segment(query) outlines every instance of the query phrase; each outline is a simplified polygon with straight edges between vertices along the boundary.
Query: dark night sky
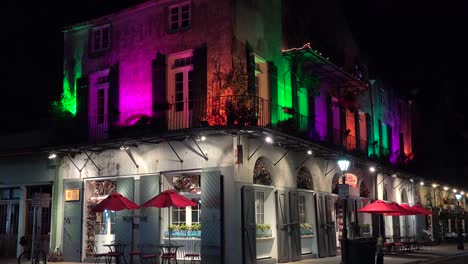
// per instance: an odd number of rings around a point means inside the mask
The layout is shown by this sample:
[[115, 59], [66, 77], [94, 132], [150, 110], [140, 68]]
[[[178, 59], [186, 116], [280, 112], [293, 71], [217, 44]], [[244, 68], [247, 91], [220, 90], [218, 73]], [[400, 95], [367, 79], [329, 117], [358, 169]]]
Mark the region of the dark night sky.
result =
[[[416, 99], [425, 117], [421, 122], [433, 122], [431, 116], [437, 117], [437, 104], [445, 91], [457, 96], [449, 96], [447, 100], [453, 111], [462, 113], [462, 118], [466, 117], [463, 99], [465, 83], [468, 44], [465, 40], [467, 20], [466, 11], [468, 6], [460, 1], [407, 1], [393, 0], [372, 1], [368, 0], [352, 1], [345, 0], [343, 5], [353, 33], [361, 49], [370, 56], [370, 66], [383, 73], [408, 94]], [[141, 2], [137, 0], [90, 0], [50, 2], [46, 1], [17, 1], [7, 0], [2, 6], [2, 39], [0, 48], [3, 52], [1, 67], [2, 93], [2, 102], [0, 106], [0, 119], [4, 131], [16, 131], [35, 124], [42, 118], [47, 117], [52, 100], [57, 98], [60, 92], [63, 39], [61, 32], [63, 26], [115, 10], [130, 3]], [[421, 133], [417, 140], [430, 151], [431, 136], [426, 133]], [[319, 11], [314, 10], [313, 1], [309, 1], [310, 16]]]

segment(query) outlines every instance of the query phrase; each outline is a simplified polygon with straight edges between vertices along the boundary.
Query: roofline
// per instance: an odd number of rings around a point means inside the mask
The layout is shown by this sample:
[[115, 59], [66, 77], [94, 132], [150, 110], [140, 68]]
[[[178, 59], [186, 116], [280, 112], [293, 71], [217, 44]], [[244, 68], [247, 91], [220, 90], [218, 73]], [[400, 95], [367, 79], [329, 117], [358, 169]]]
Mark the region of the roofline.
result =
[[84, 21], [69, 25], [62, 28], [62, 32], [66, 32], [78, 30], [94, 24], [99, 21], [104, 20], [110, 20], [114, 17], [127, 14], [156, 5], [165, 4], [163, 3], [172, 2], [175, 0], [147, 0], [146, 2], [140, 3], [109, 14], [94, 18]]

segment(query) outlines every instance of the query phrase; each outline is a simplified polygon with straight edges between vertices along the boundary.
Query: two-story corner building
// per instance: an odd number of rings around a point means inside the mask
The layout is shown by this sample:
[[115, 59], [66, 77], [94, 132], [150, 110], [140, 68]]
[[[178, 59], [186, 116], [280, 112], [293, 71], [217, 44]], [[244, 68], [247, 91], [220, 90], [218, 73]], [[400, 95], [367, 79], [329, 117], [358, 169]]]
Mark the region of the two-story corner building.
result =
[[[41, 210], [53, 217], [40, 225], [51, 227], [44, 238], [52, 249], [60, 248], [66, 261], [91, 260], [94, 254], [107, 251], [105, 245], [112, 241], [125, 242], [128, 250], [137, 248], [139, 244], [162, 243], [168, 240], [169, 230], [174, 230], [171, 240], [185, 246], [178, 250], [177, 258], [184, 259], [186, 253], [197, 252], [204, 263], [269, 263], [295, 261], [305, 258], [335, 256], [339, 244], [344, 217], [348, 218], [350, 237], [376, 235], [379, 221], [366, 214], [358, 214], [357, 209], [377, 199], [414, 204], [418, 199], [414, 191], [417, 177], [401, 170], [412, 154], [412, 102], [399, 98], [382, 81], [368, 77], [367, 72], [355, 59], [361, 56], [343, 20], [335, 20], [336, 35], [318, 35], [317, 41], [310, 36], [291, 30], [285, 20], [291, 19], [285, 1], [266, 1], [152, 0], [115, 13], [71, 26], [64, 30], [64, 65], [63, 96], [55, 105], [65, 118], [50, 128], [57, 136], [49, 141], [53, 143], [24, 161], [30, 171], [12, 163], [19, 158], [9, 158], [0, 169], [11, 178], [1, 186], [9, 198], [5, 202], [17, 217], [16, 236], [30, 235], [25, 219], [29, 219], [34, 185], [42, 186], [40, 191], [51, 194], [51, 210]], [[95, 213], [92, 208], [114, 190], [140, 205], [166, 189], [174, 189], [199, 205], [165, 210], [153, 208]], [[383, 222], [385, 235], [413, 235], [425, 226], [422, 220], [416, 229], [414, 216], [400, 217], [387, 216]], [[346, 175], [346, 183], [350, 186], [349, 213], [344, 216], [337, 192], [341, 172], [335, 161], [343, 155], [353, 163]], [[325, 45], [334, 56], [330, 59], [312, 44], [304, 45], [308, 40], [319, 44], [322, 38], [327, 43], [346, 43], [346, 45]], [[315, 17], [341, 16], [331, 8]], [[52, 161], [43, 156], [45, 150], [58, 156]], [[370, 165], [377, 167], [375, 173], [368, 170]], [[325, 25], [314, 22], [312, 29]], [[26, 174], [37, 180], [28, 182]]]

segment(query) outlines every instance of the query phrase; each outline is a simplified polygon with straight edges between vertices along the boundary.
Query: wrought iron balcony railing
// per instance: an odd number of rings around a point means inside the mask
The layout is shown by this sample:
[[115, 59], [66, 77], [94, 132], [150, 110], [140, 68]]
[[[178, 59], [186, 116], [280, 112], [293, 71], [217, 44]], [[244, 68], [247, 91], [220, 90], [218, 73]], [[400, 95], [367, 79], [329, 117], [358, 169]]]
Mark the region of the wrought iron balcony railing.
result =
[[65, 133], [63, 139], [72, 139], [72, 141], [98, 143], [111, 139], [145, 136], [160, 133], [204, 127], [204, 126], [234, 128], [239, 127], [266, 127], [274, 130], [292, 135], [321, 144], [359, 154], [366, 155], [373, 153], [380, 157], [390, 157], [390, 151], [377, 145], [372, 145], [367, 141], [348, 134], [343, 130], [334, 128], [329, 124], [325, 124], [299, 113], [292, 108], [281, 106], [257, 96], [221, 96], [188, 101], [158, 105], [152, 108], [137, 109], [123, 113], [85, 117], [76, 117], [72, 122], [68, 121], [64, 124], [58, 121], [54, 124]]

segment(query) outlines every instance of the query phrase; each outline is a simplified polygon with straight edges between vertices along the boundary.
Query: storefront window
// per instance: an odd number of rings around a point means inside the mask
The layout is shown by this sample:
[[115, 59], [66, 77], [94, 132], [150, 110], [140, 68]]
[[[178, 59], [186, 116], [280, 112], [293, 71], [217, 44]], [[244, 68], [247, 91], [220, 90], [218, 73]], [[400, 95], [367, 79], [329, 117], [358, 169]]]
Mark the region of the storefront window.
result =
[[85, 251], [86, 257], [90, 257], [95, 253], [103, 253], [108, 251], [108, 247], [102, 246], [115, 240], [114, 227], [116, 220], [116, 215], [115, 211], [107, 210], [103, 212], [94, 212], [94, 206], [107, 197], [108, 195], [116, 190], [116, 181], [112, 179], [113, 180], [95, 180], [86, 182], [85, 195], [86, 209], [85, 214], [86, 246]]
[[256, 212], [255, 210], [256, 218], [256, 224], [264, 224], [264, 213], [265, 215], [264, 206], [265, 200], [264, 193], [262, 192], [257, 192], [256, 195], [255, 204]]
[[305, 200], [305, 196], [301, 196], [303, 195], [299, 196], [298, 207], [299, 205], [299, 218], [300, 224], [306, 223], [306, 217]]
[[178, 176], [172, 176], [172, 185], [174, 189], [180, 194], [193, 201], [197, 203], [197, 206], [189, 206], [185, 208], [181, 207], [172, 207], [171, 224], [174, 225], [187, 225], [189, 226], [200, 223], [201, 205], [201, 196], [200, 175], [184, 175], [186, 174]]

